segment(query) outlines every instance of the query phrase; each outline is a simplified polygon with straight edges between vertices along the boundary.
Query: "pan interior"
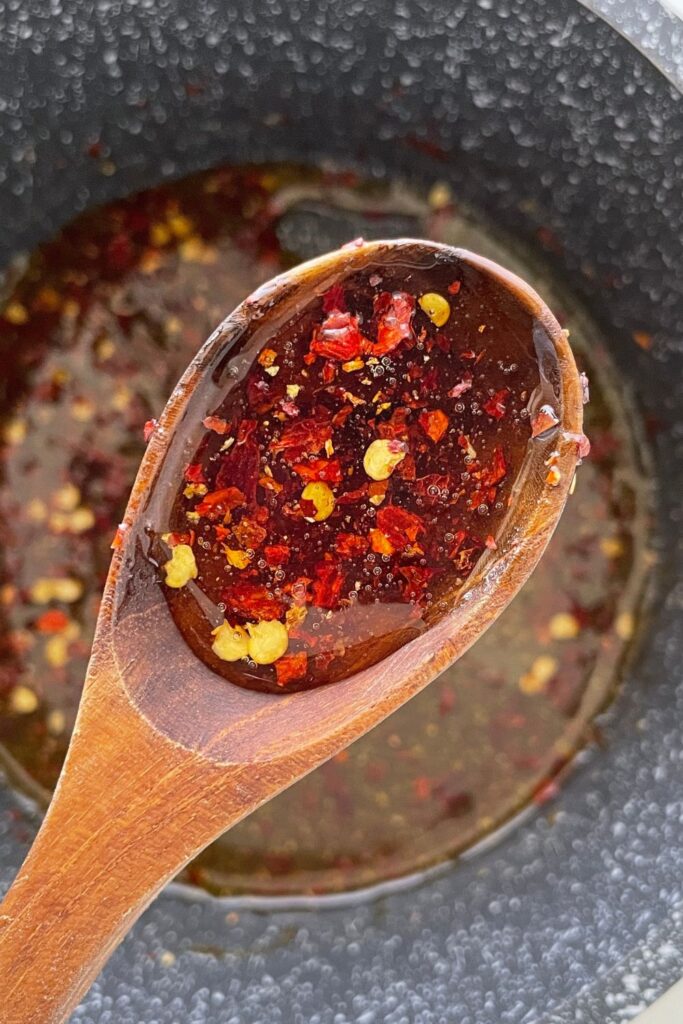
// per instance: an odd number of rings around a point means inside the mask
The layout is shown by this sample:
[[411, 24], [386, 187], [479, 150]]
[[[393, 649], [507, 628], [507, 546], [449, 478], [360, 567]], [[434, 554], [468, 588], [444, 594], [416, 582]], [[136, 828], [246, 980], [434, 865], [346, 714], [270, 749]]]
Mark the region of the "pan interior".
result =
[[230, 308], [272, 273], [357, 237], [425, 237], [475, 250], [509, 267], [534, 284], [570, 332], [573, 347], [592, 384], [586, 419], [594, 453], [578, 473], [578, 486], [540, 568], [500, 620], [460, 662], [388, 721], [225, 835], [188, 868], [182, 879], [217, 893], [277, 896], [331, 893], [370, 886], [419, 871], [471, 848], [530, 807], [551, 798], [574, 754], [597, 736], [593, 719], [614, 694], [637, 627], [644, 582], [651, 559], [648, 535], [649, 480], [639, 424], [619, 385], [598, 330], [543, 262], [542, 249], [557, 243], [546, 231], [536, 253], [513, 245], [436, 179], [425, 189], [367, 179], [352, 170], [323, 171], [283, 164], [215, 169], [83, 215], [18, 267], [8, 281], [0, 330], [12, 399], [5, 409], [4, 485], [0, 499], [4, 566], [2, 631], [6, 648], [0, 703], [0, 743], [17, 784], [45, 801], [56, 780], [73, 722], [113, 537], [144, 445], [143, 425], [160, 411], [168, 393], [196, 349]]

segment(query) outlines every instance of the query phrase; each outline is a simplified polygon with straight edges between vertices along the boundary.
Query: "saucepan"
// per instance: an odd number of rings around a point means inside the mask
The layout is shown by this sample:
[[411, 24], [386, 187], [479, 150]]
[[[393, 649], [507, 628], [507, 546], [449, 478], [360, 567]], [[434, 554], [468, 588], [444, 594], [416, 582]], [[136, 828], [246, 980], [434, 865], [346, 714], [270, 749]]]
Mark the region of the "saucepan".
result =
[[[111, 4], [36, 1], [0, 6], [0, 256], [3, 303], [27, 266], [20, 258], [88, 210], [164, 183], [173, 192], [179, 179], [225, 165], [252, 169], [232, 178], [248, 198], [275, 189], [278, 206], [258, 238], [261, 277], [281, 258], [294, 263], [354, 237], [456, 231], [454, 240], [523, 270], [574, 333], [580, 358], [595, 380], [596, 466], [610, 465], [612, 513], [640, 525], [628, 542], [632, 571], [610, 576], [614, 616], [597, 620], [564, 610], [536, 640], [559, 643], [590, 627], [596, 664], [611, 660], [608, 684], [586, 689], [575, 703], [553, 658], [537, 659], [497, 718], [494, 740], [510, 759], [510, 728], [524, 732], [524, 701], [547, 686], [555, 709], [581, 720], [560, 756], [473, 841], [461, 831], [472, 804], [468, 789], [424, 778], [416, 766], [431, 738], [462, 778], [473, 747], [457, 750], [457, 733], [425, 732], [411, 745], [410, 706], [398, 725], [382, 725], [388, 753], [375, 773], [365, 764], [364, 798], [381, 790], [392, 762], [409, 782], [406, 801], [434, 792], [463, 841], [416, 827], [406, 855], [392, 843], [407, 831], [398, 807], [377, 798], [359, 825], [348, 803], [344, 758], [327, 769], [325, 796], [294, 788], [278, 817], [258, 819], [263, 849], [269, 836], [280, 852], [265, 869], [243, 831], [227, 871], [212, 852], [155, 901], [113, 957], [73, 1018], [86, 1024], [379, 1023], [525, 1024], [628, 1021], [683, 973], [681, 850], [683, 846], [683, 709], [680, 530], [683, 458], [683, 123], [679, 22], [652, 3], [644, 12], [604, 5], [628, 36], [575, 0], [315, 0], [222, 2], [165, 0]], [[88, 633], [64, 633], [64, 615], [15, 619], [23, 597], [13, 576], [19, 556], [40, 570], [40, 531], [77, 529], [84, 564], [108, 547], [107, 524], [81, 509], [70, 480], [63, 479], [56, 506], [25, 489], [32, 467], [11, 455], [24, 439], [27, 397], [50, 369], [50, 401], [59, 402], [83, 367], [32, 336], [31, 344], [2, 351], [3, 427], [0, 738], [7, 778], [0, 791], [0, 884], [7, 887], [36, 829], [67, 722], [35, 672], [35, 650], [49, 650], [45, 672], [64, 680], [68, 651], [86, 658]], [[131, 330], [113, 395], [70, 394], [71, 410], [85, 423], [98, 401], [127, 406], [151, 355], [141, 331]], [[580, 536], [563, 538], [575, 584], [589, 588], [596, 572], [588, 520], [606, 507], [600, 474], [575, 499], [587, 511]], [[156, 233], [160, 246], [172, 235], [195, 268], [197, 295], [213, 271], [205, 239], [192, 239], [181, 209]], [[254, 284], [237, 258], [234, 289], [197, 305], [197, 345], [209, 330], [211, 299], [226, 313]], [[474, 690], [463, 675], [436, 682], [443, 714], [467, 716]], [[113, 516], [133, 477], [113, 480], [106, 435], [94, 461]], [[368, 857], [333, 864], [325, 858], [332, 822], [356, 852], [367, 836]], [[288, 863], [300, 819], [307, 822], [307, 882]], [[170, 389], [179, 353], [161, 346], [152, 372]], [[561, 560], [550, 548], [545, 580], [566, 586]], [[543, 723], [523, 750], [525, 771], [543, 746]], [[35, 546], [18, 528], [26, 500], [37, 532]], [[94, 332], [92, 365], [111, 356], [104, 335]], [[601, 536], [602, 560], [619, 555], [619, 535]], [[9, 312], [15, 327], [26, 315], [20, 301]], [[479, 657], [500, 660], [495, 640]], [[125, 295], [113, 314], [126, 322]], [[50, 440], [39, 457], [50, 466]], [[482, 686], [500, 685], [484, 672]]]

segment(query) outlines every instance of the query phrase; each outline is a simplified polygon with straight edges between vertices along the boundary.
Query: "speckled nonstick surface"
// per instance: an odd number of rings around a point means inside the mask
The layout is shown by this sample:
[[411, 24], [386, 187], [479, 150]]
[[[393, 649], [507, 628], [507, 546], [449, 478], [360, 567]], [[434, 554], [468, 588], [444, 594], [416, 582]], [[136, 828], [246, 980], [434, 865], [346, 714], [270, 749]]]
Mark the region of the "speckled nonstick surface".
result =
[[[276, 1024], [413, 1024], [558, 1024], [627, 1021], [682, 972], [683, 746], [681, 739], [683, 641], [680, 532], [683, 455], [683, 195], [683, 113], [680, 95], [647, 58], [587, 9], [564, 1], [320, 0], [89, 4], [35, 0], [0, 7], [0, 260], [44, 237], [83, 207], [213, 163], [267, 158], [326, 159], [427, 183], [446, 177], [460, 196], [527, 241], [541, 225], [551, 228], [564, 247], [545, 256], [602, 325], [627, 388], [650, 425], [659, 486], [657, 545], [662, 555], [655, 599], [625, 689], [605, 720], [606, 748], [574, 773], [548, 816], [533, 817], [487, 853], [385, 895], [287, 910], [214, 901], [171, 889], [144, 915], [73, 1018], [86, 1024]], [[25, 851], [35, 823], [17, 797], [0, 792], [0, 882], [6, 887]], [[88, 142], [100, 134], [115, 155], [117, 172], [108, 178], [81, 155]], [[674, 74], [674, 23], [654, 10], [664, 41], [654, 46], [660, 67]], [[632, 330], [647, 330], [655, 340], [647, 353], [632, 343]], [[646, 48], [653, 44], [642, 24], [631, 23]]]

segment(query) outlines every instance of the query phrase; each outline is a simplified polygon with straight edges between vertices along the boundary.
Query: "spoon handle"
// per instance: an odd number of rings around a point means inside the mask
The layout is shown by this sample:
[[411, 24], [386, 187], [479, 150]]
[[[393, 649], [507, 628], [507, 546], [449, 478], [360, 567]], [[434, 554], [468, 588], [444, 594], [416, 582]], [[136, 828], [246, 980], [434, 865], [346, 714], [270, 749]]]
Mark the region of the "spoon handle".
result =
[[193, 752], [180, 747], [154, 731], [130, 703], [118, 679], [94, 678], [90, 676], [67, 761], [50, 809], [28, 857], [0, 907], [0, 986], [3, 1024], [57, 1024], [66, 1020], [114, 948], [163, 885], [207, 843], [262, 801], [252, 767], [248, 781], [243, 765], [220, 769]]

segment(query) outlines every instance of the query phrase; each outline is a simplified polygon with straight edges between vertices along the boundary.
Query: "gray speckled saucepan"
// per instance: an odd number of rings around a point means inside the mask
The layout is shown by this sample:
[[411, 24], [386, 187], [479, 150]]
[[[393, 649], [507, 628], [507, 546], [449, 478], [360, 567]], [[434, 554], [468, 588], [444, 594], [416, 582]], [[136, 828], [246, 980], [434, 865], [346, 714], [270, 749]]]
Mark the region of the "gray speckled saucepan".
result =
[[[554, 820], [534, 816], [476, 857], [382, 894], [297, 908], [227, 903], [170, 888], [137, 924], [72, 1019], [87, 1024], [614, 1024], [629, 1020], [683, 972], [683, 741], [683, 590], [680, 542], [683, 441], [683, 104], [676, 88], [676, 23], [653, 4], [641, 5], [629, 23], [627, 5], [604, 5], [622, 30], [638, 33], [639, 49], [588, 9], [567, 0], [153, 0], [87, 3], [76, 0], [0, 0], [0, 262], [37, 242], [84, 207], [214, 163], [278, 158], [341, 163], [426, 184], [440, 178], [507, 232], [531, 244], [541, 223], [563, 241], [562, 253], [544, 255], [601, 326], [640, 414], [658, 425], [652, 443], [659, 488], [656, 539], [662, 557], [657, 592], [626, 686], [603, 723], [607, 747], [576, 770], [554, 806]], [[36, 817], [8, 789], [0, 790], [0, 884], [6, 887], [25, 852]], [[116, 173], [106, 178], [82, 154], [89, 140], [101, 135], [115, 157]], [[648, 329], [654, 345], [645, 353], [630, 340], [633, 329]], [[200, 76], [201, 91], [184, 88]]]

